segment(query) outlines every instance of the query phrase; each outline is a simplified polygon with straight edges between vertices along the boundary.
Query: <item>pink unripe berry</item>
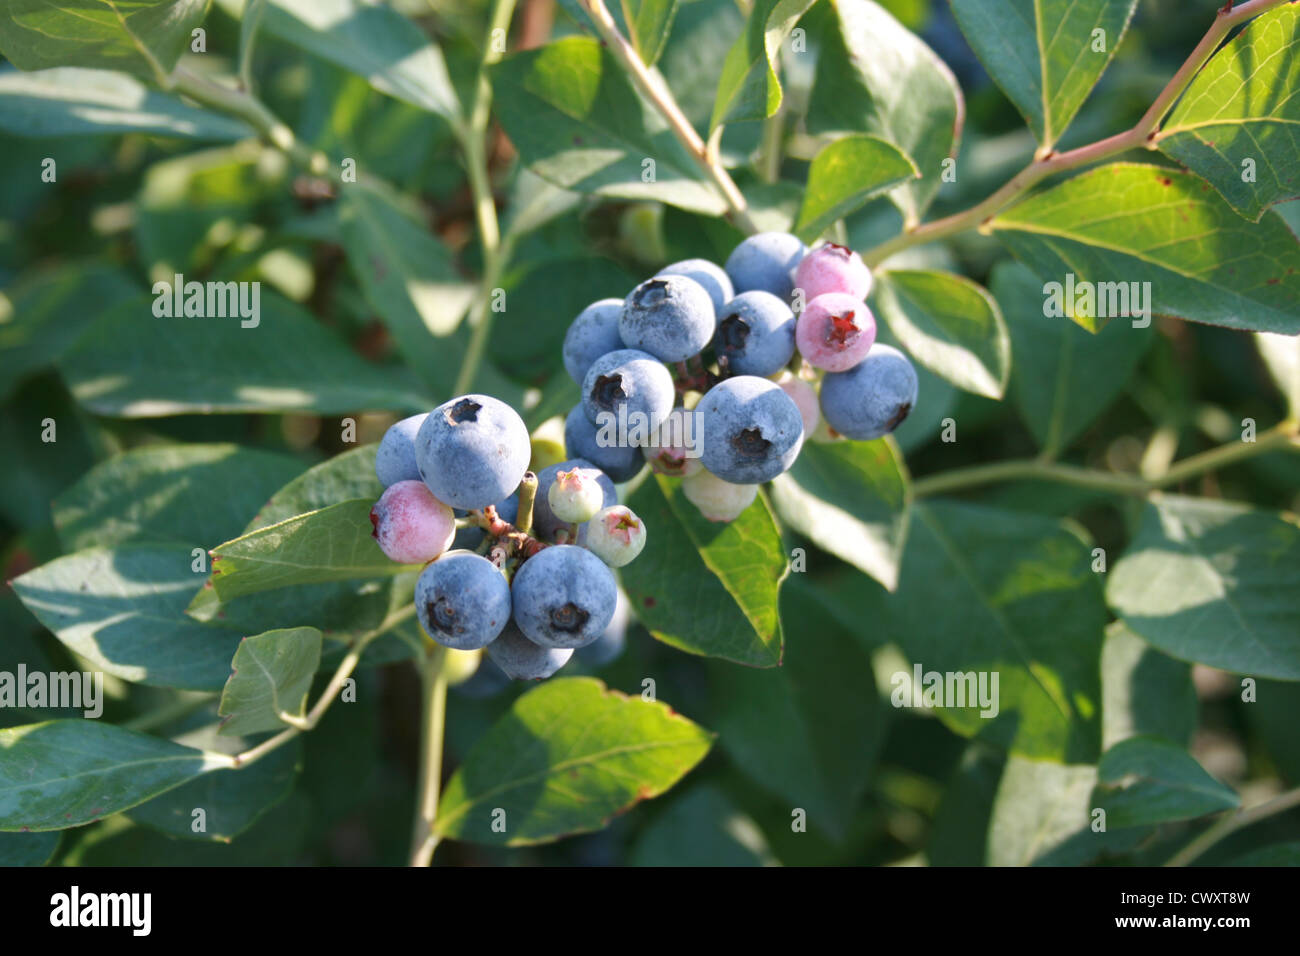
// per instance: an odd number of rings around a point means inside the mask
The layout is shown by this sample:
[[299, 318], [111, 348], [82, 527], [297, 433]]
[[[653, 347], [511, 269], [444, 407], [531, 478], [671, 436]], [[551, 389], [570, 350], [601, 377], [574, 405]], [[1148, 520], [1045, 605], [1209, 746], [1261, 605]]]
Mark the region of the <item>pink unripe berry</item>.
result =
[[834, 292], [848, 295], [864, 301], [871, 291], [873, 281], [871, 272], [857, 253], [844, 246], [833, 243], [826, 243], [809, 252], [800, 262], [795, 274], [795, 288], [802, 291], [804, 301], [809, 302], [821, 295]]
[[455, 534], [455, 517], [452, 508], [438, 500], [421, 480], [403, 480], [389, 486], [371, 510], [372, 535], [388, 559], [405, 564], [427, 563], [440, 556], [450, 546]]
[[683, 479], [682, 490], [685, 497], [695, 505], [706, 518], [712, 521], [729, 522], [738, 517], [756, 498], [758, 485], [739, 485], [726, 482], [705, 469]]
[[566, 471], [560, 470], [548, 490], [548, 501], [555, 517], [564, 522], [581, 523], [590, 519], [604, 505], [604, 489], [598, 484], [594, 471], [576, 468]]
[[816, 430], [821, 417], [818, 393], [812, 384], [786, 370], [777, 380], [777, 384], [794, 400], [802, 419], [805, 438], [811, 437]]
[[587, 526], [585, 545], [608, 566], [616, 568], [626, 565], [640, 554], [645, 545], [646, 533], [644, 524], [634, 512], [622, 505], [613, 505], [598, 511]]
[[796, 328], [796, 344], [801, 355], [813, 366], [832, 372], [848, 371], [865, 358], [876, 338], [875, 318], [862, 300], [842, 293], [827, 293], [811, 300], [799, 317]]

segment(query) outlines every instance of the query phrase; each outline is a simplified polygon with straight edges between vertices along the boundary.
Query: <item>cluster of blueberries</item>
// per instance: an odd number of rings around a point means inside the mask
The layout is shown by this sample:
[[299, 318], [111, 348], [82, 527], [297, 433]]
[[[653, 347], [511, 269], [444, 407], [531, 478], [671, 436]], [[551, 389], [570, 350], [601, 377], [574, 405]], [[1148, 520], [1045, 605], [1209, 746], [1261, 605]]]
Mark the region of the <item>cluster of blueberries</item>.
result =
[[755, 499], [758, 486], [791, 468], [806, 438], [870, 440], [892, 432], [916, 405], [918, 382], [914, 367], [903, 353], [876, 340], [876, 321], [865, 303], [873, 276], [856, 252], [830, 242], [810, 250], [795, 235], [770, 231], [747, 238], [736, 247], [723, 267], [699, 258], [671, 264], [621, 298], [601, 299], [581, 311], [567, 331], [563, 354], [566, 371], [582, 388], [582, 399], [565, 420], [566, 453], [591, 463], [619, 483], [633, 478], [647, 461], [658, 473], [681, 476], [683, 493], [711, 520], [732, 521]]
[[369, 514], [375, 539], [387, 557], [402, 564], [427, 564], [415, 584], [416, 611], [423, 630], [442, 646], [463, 651], [482, 650], [511, 679], [543, 679], [565, 665], [576, 649], [593, 644], [607, 632], [616, 614], [619, 593], [611, 568], [624, 566], [642, 551], [647, 533], [639, 517], [619, 503], [613, 480], [586, 461], [567, 461], [530, 473], [531, 443], [525, 423], [509, 405], [487, 395], [471, 394], [452, 399], [429, 412], [402, 420], [387, 430], [376, 453], [376, 473], [385, 490]]

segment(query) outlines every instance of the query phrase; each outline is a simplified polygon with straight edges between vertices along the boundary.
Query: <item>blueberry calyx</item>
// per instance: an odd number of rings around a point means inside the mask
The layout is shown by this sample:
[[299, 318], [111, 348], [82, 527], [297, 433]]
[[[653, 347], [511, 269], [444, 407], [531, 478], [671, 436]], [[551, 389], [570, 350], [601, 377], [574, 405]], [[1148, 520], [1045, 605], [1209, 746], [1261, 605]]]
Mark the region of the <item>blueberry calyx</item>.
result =
[[732, 314], [723, 320], [719, 325], [718, 336], [724, 348], [730, 350], [743, 350], [747, 339], [751, 332], [749, 324], [738, 314]]
[[435, 625], [441, 633], [451, 635], [456, 633], [456, 611], [446, 597], [440, 597], [428, 603], [426, 610], [429, 621]]
[[904, 421], [910, 413], [911, 407], [911, 403], [900, 403], [894, 414], [887, 422], [886, 428], [891, 431]]
[[644, 282], [634, 291], [633, 300], [633, 305], [639, 308], [649, 308], [657, 305], [667, 297], [666, 290], [670, 283], [663, 279], [651, 279]]
[[763, 437], [759, 428], [747, 428], [742, 430], [732, 438], [731, 443], [733, 448], [743, 457], [761, 460], [768, 456], [771, 442]]
[[598, 376], [593, 386], [591, 396], [592, 400], [599, 408], [612, 411], [617, 407], [618, 403], [626, 399], [627, 395], [622, 386], [622, 376], [618, 374]]
[[857, 338], [861, 331], [855, 322], [855, 311], [849, 310], [840, 315], [831, 315], [825, 338], [827, 345], [840, 349], [844, 349], [850, 346]]
[[464, 398], [452, 405], [446, 412], [447, 424], [454, 425], [477, 421], [477, 413], [483, 408], [480, 404], [468, 398]]
[[585, 625], [589, 617], [589, 612], [570, 601], [560, 607], [553, 609], [550, 616], [553, 627], [557, 630], [570, 633], [580, 631]]

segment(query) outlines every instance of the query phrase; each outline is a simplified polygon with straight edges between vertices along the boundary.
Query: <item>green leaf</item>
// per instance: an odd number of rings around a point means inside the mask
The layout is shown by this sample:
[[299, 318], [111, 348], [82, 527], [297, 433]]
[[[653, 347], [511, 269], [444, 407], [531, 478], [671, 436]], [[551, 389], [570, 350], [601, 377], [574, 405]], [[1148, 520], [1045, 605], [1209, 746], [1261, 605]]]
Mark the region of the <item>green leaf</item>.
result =
[[643, 482], [626, 502], [652, 530], [639, 558], [621, 570], [622, 583], [632, 602], [635, 616], [661, 641], [690, 653], [718, 657], [750, 666], [771, 667], [780, 662], [783, 641], [776, 593], [788, 567], [777, 527], [764, 500], [757, 501], [731, 523], [709, 522], [683, 495], [679, 481], [656, 476]]
[[712, 786], [704, 785], [692, 789], [685, 795], [669, 800], [668, 805], [656, 819], [642, 830], [631, 852], [631, 865], [653, 867], [675, 866], [726, 867], [746, 867], [776, 865], [762, 832], [753, 820], [739, 811], [725, 793]]
[[111, 71], [64, 67], [26, 73], [10, 72], [0, 73], [0, 129], [12, 135], [37, 139], [102, 135], [136, 132], [154, 136], [213, 141], [235, 141], [253, 134], [249, 126], [216, 113], [187, 105], [175, 97], [151, 90], [131, 76]]
[[838, 842], [844, 841], [869, 780], [884, 737], [884, 709], [876, 695], [871, 661], [863, 645], [828, 613], [816, 590], [791, 582], [782, 593], [783, 618], [798, 623], [797, 640], [792, 639], [779, 668], [763, 670], [737, 667], [727, 662], [711, 662], [708, 673], [711, 700], [718, 703], [710, 719], [725, 750], [740, 770], [793, 807], [805, 808], [809, 825]]
[[1292, 4], [1284, 4], [1255, 18], [1201, 69], [1156, 137], [1160, 150], [1208, 181], [1240, 215], [1257, 222], [1269, 206], [1300, 196], [1300, 55], [1300, 11]]
[[899, 565], [907, 533], [910, 498], [910, 480], [897, 445], [888, 439], [866, 442], [806, 443], [793, 467], [774, 481], [770, 489], [775, 510], [784, 522], [822, 548], [876, 579], [890, 591], [897, 587]]
[[367, 498], [345, 501], [256, 530], [213, 548], [211, 584], [196, 595], [190, 609], [197, 613], [209, 605], [245, 595], [302, 585], [392, 576], [410, 568], [390, 561], [378, 547], [368, 515], [375, 501]]
[[1300, 680], [1300, 606], [1293, 597], [1300, 589], [1300, 528], [1292, 518], [1232, 503], [1162, 495], [1144, 508], [1140, 529], [1126, 553], [1111, 572], [1107, 590], [1108, 603], [1130, 629], [1161, 650], [1177, 658], [1256, 677]]
[[[952, 0], [952, 11], [962, 31], [989, 74], [1025, 118], [1042, 146], [1051, 147], [1058, 141], [1117, 51], [1137, 4], [1137, 0]], [[1098, 29], [1103, 49], [1096, 50]]]
[[1088, 765], [1067, 765], [1012, 757], [1006, 764], [994, 803], [987, 846], [987, 862], [994, 866], [1026, 866], [1030, 865], [1075, 866], [1088, 862], [1103, 850], [1103, 842], [1112, 834], [1091, 832], [1090, 796], [1097, 778], [1096, 767]]
[[[664, 51], [678, 5], [677, 0], [611, 0], [605, 4], [620, 33], [629, 39], [643, 63], [653, 65]], [[595, 31], [595, 25], [578, 0], [560, 0], [560, 5], [577, 22], [589, 30]]]
[[974, 736], [1034, 759], [1083, 761], [1094, 759], [1099, 751], [1100, 701], [1098, 666], [1106, 615], [1089, 548], [1074, 530], [1053, 520], [1023, 513], [937, 500], [912, 504], [912, 520], [897, 593], [888, 599], [889, 615], [909, 659], [926, 674], [985, 674], [988, 688], [997, 674], [997, 716], [982, 717], [979, 703], [934, 708], [937, 716], [960, 735]]
[[1225, 865], [1236, 867], [1262, 866], [1267, 867], [1293, 867], [1300, 866], [1300, 841], [1292, 841], [1259, 848], [1232, 859]]
[[1136, 736], [1116, 744], [1105, 752], [1097, 768], [1098, 784], [1093, 796], [1094, 805], [1105, 810], [1107, 826], [1120, 828], [1150, 825], [1192, 819], [1240, 806], [1240, 798], [1234, 791], [1211, 776], [1180, 746], [1155, 737]]
[[805, 192], [794, 230], [805, 242], [811, 242], [833, 224], [859, 209], [870, 199], [907, 180], [919, 178], [920, 174], [909, 157], [893, 145], [873, 136], [855, 135], [836, 140], [821, 149], [810, 164]]
[[946, 272], [900, 271], [877, 272], [873, 299], [882, 316], [907, 352], [920, 363], [965, 391], [999, 400], [1002, 396], [1011, 370], [1011, 345], [1002, 313], [995, 299], [982, 287], [967, 278]]
[[[628, 199], [655, 200], [717, 216], [726, 210], [724, 201], [703, 179], [703, 174], [660, 117], [639, 96], [613, 56], [592, 38], [569, 37], [507, 57], [491, 69], [495, 108], [499, 119], [524, 162], [535, 173], [561, 187], [581, 192]], [[653, 160], [653, 176], [645, 180], [652, 168], [644, 161]]]
[[812, 6], [813, 0], [756, 0], [750, 13], [745, 30], [727, 54], [717, 88], [717, 94], [709, 127], [711, 131], [724, 124], [752, 120], [761, 120], [774, 114], [782, 102], [782, 90], [773, 60], [781, 44], [804, 12]]
[[960, 761], [944, 782], [943, 795], [935, 812], [926, 848], [927, 861], [932, 866], [984, 866], [988, 856], [989, 826], [999, 784], [1007, 759], [1005, 753], [973, 740], [962, 753]]
[[[1107, 298], [1110, 315], [1125, 311], [1118, 295], [1135, 288], [1151, 313], [1229, 327], [1292, 334], [1300, 333], [1300, 243], [1277, 214], [1265, 215], [1257, 225], [1246, 222], [1199, 178], [1179, 171], [1149, 165], [1118, 163], [1096, 168], [1029, 197], [1000, 214], [990, 225], [999, 239], [1043, 280], [1065, 283], [1069, 273], [1079, 282], [1108, 284], [1097, 288], [1097, 299]], [[1130, 296], [1127, 312], [1138, 314]], [[1149, 283], [1145, 291], [1132, 283]]]
[[[0, 398], [4, 398], [28, 375], [51, 364], [69, 348], [100, 311], [140, 294], [140, 288], [126, 272], [114, 266], [90, 262], [78, 262], [37, 274], [6, 289], [0, 300], [0, 311], [9, 317], [0, 321]], [[0, 110], [5, 101], [0, 97]]]
[[192, 29], [200, 25], [207, 12], [207, 0], [37, 0], [9, 0], [0, 16], [0, 52], [21, 70], [36, 70], [48, 67], [73, 66], [118, 70], [162, 85], [189, 43]]
[[5, 833], [0, 833], [0, 867], [42, 866], [48, 863], [57, 850], [60, 842], [59, 832], [27, 833]]
[[97, 546], [110, 546], [138, 541], [180, 541], [211, 545], [237, 536], [270, 495], [301, 471], [301, 463], [290, 456], [227, 444], [149, 445], [128, 451], [97, 465], [53, 502], [54, 521], [66, 551]]
[[240, 736], [286, 728], [282, 714], [300, 718], [305, 716], [306, 699], [314, 676], [320, 664], [322, 635], [316, 628], [301, 627], [270, 631], [246, 638], [241, 642], [232, 662], [232, 673], [224, 688], [218, 712], [224, 719], [220, 732], [225, 735]]
[[1119, 622], [1114, 622], [1107, 630], [1101, 656], [1103, 748], [1108, 748], [1122, 740], [1139, 735], [1159, 736], [1182, 746], [1189, 743], [1197, 725], [1198, 703], [1190, 666], [1156, 650]]
[[[219, 769], [208, 773], [133, 808], [126, 814], [131, 820], [172, 836], [188, 840], [229, 842], [250, 828], [269, 810], [288, 797], [294, 786], [302, 759], [302, 741], [294, 740], [265, 755], [254, 763], [237, 769]], [[233, 755], [253, 747], [259, 741], [242, 738], [220, 737], [215, 722], [175, 738], [176, 742], [208, 751]], [[196, 808], [204, 810], [201, 817], [195, 815]], [[194, 829], [201, 819], [204, 828]]]
[[912, 159], [922, 179], [895, 188], [889, 195], [907, 224], [918, 223], [940, 187], [944, 160], [956, 154], [965, 109], [960, 89], [950, 70], [932, 50], [876, 3], [865, 0], [835, 0], [817, 60], [812, 97], [806, 121], [810, 134], [870, 133], [894, 144]]
[[346, 451], [314, 466], [290, 481], [273, 494], [243, 529], [246, 533], [277, 524], [291, 517], [322, 509], [349, 499], [377, 499], [384, 489], [375, 472], [375, 462], [378, 444], [370, 444]]
[[262, 289], [260, 321], [256, 327], [242, 328], [240, 318], [155, 318], [149, 298], [128, 302], [100, 317], [58, 364], [76, 399], [97, 414], [130, 418], [218, 412], [314, 412], [333, 414], [366, 409], [427, 410], [433, 402], [405, 385], [401, 376], [367, 363], [299, 306]]
[[352, 269], [366, 297], [390, 331], [409, 366], [439, 394], [451, 392], [463, 357], [446, 339], [458, 328], [474, 297], [474, 287], [456, 273], [450, 250], [423, 226], [412, 219], [389, 194], [362, 184], [343, 190], [340, 214], [341, 237]]
[[98, 668], [125, 680], [149, 685], [200, 690], [219, 690], [228, 676], [230, 661], [242, 634], [236, 631], [198, 623], [185, 615], [185, 609], [196, 589], [202, 585], [202, 575], [194, 573], [190, 546], [181, 544], [144, 543], [82, 550], [42, 565], [11, 582], [15, 592], [30, 611], [70, 649]]
[[1005, 317], [1015, 361], [1011, 369], [1011, 392], [1022, 420], [1045, 452], [1056, 453], [1064, 449], [1108, 407], [1121, 392], [1155, 337], [1151, 328], [1134, 328], [1127, 322], [1111, 322], [1095, 334], [1075, 323], [1043, 315], [1043, 283], [1020, 263], [1000, 262], [994, 269], [990, 288]]
[[627, 697], [592, 678], [560, 678], [545, 682], [516, 700], [506, 715], [482, 735], [446, 786], [434, 829], [441, 836], [481, 843], [516, 846], [552, 841], [565, 836], [603, 828], [615, 814], [669, 789], [707, 754], [712, 735], [660, 702]]
[[[372, 88], [455, 123], [461, 110], [441, 50], [429, 40], [420, 27], [388, 5], [355, 0], [266, 0], [259, 29], [368, 80]], [[246, 0], [218, 0], [218, 6], [239, 19], [247, 6]]]
[[80, 826], [130, 808], [212, 770], [229, 766], [229, 758], [97, 721], [83, 720], [60, 720], [0, 730], [0, 830], [57, 830]]
[[1254, 333], [1256, 345], [1273, 379], [1286, 399], [1289, 415], [1294, 420], [1300, 420], [1300, 337], [1279, 335], [1271, 333]]

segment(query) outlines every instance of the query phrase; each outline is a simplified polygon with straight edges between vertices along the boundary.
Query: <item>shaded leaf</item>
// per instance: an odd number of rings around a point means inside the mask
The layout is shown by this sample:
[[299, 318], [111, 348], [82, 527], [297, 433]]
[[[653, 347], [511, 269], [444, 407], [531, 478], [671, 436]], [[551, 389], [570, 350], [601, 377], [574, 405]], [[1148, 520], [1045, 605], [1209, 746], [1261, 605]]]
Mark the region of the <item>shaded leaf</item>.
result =
[[245, 638], [240, 644], [232, 662], [232, 673], [223, 690], [218, 712], [224, 718], [220, 730], [222, 735], [237, 736], [285, 729], [281, 714], [300, 718], [305, 716], [306, 699], [314, 676], [320, 664], [322, 639], [321, 632], [309, 626], [271, 631]]
[[813, 0], [756, 0], [750, 12], [745, 30], [727, 54], [717, 86], [717, 94], [709, 127], [711, 131], [723, 124], [749, 120], [760, 120], [774, 114], [782, 101], [781, 85], [774, 66], [774, 58], [782, 42], [802, 15], [812, 4]]
[[794, 230], [805, 242], [811, 242], [833, 224], [859, 209], [869, 200], [906, 180], [917, 178], [921, 175], [908, 156], [891, 144], [872, 136], [856, 135], [836, 140], [821, 149], [810, 164], [803, 199]]
[[1139, 735], [1154, 735], [1181, 745], [1189, 744], [1197, 724], [1198, 704], [1189, 666], [1156, 650], [1118, 621], [1107, 627], [1101, 658], [1102, 690], [1103, 748], [1109, 748], [1122, 740]]
[[1098, 785], [1093, 797], [1095, 805], [1105, 809], [1107, 827], [1132, 827], [1192, 819], [1239, 806], [1241, 800], [1234, 791], [1211, 776], [1181, 746], [1154, 737], [1139, 736], [1129, 738], [1108, 749], [1097, 766]]

